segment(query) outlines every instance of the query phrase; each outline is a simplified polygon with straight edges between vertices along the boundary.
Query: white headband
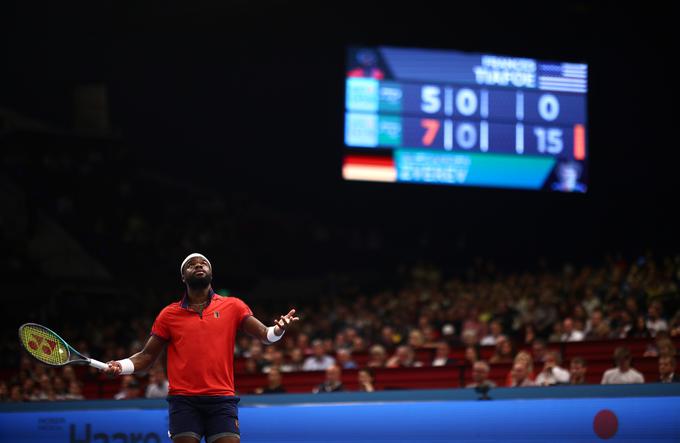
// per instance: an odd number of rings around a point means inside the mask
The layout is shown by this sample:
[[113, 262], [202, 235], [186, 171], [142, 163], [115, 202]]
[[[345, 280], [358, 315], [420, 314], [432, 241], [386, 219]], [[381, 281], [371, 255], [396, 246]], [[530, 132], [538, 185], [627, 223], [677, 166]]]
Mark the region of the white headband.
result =
[[199, 253], [193, 253], [189, 255], [183, 260], [183, 261], [180, 267], [180, 274], [182, 274], [184, 267], [190, 259], [197, 257], [199, 257], [205, 260], [212, 269], [212, 267], [210, 261], [203, 255]]

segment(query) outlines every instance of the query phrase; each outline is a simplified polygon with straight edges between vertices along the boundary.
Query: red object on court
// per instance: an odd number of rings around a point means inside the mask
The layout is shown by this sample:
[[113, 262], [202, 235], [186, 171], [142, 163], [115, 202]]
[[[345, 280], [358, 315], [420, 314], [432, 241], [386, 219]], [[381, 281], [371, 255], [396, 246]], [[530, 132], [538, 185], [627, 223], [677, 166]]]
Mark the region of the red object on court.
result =
[[617, 433], [618, 427], [618, 420], [616, 415], [610, 410], [604, 409], [597, 413], [594, 419], [593, 426], [595, 433], [602, 439], [608, 439], [612, 437]]

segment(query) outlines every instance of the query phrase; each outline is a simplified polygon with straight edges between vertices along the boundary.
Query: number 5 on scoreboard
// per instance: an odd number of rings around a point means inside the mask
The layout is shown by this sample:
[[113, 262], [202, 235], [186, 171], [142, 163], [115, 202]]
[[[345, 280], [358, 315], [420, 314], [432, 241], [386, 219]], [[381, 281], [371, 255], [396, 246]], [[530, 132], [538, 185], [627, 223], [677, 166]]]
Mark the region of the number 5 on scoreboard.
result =
[[434, 119], [421, 119], [421, 127], [425, 129], [425, 132], [422, 138], [422, 146], [431, 146], [435, 139], [437, 135], [441, 125], [441, 121]]

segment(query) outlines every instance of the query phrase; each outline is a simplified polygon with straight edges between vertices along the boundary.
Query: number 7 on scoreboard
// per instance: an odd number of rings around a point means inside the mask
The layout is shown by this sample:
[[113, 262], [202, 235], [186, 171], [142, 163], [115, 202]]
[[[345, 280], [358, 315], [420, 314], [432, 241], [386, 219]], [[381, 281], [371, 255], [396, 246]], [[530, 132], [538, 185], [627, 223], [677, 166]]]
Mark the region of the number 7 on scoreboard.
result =
[[441, 122], [436, 119], [421, 119], [421, 126], [425, 131], [421, 140], [423, 146], [431, 146], [435, 139], [441, 126]]

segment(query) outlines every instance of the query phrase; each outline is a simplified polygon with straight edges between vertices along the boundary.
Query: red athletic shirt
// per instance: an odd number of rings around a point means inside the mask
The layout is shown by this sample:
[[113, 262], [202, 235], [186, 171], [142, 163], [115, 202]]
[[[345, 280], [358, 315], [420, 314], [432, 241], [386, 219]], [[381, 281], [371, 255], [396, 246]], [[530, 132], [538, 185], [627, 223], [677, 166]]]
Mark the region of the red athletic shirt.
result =
[[198, 396], [235, 396], [233, 368], [235, 337], [243, 319], [252, 315], [252, 311], [242, 300], [232, 297], [223, 297], [211, 291], [211, 300], [201, 315], [188, 308], [186, 295], [181, 301], [173, 303], [164, 308], [157, 317], [152, 328], [152, 334], [168, 341], [167, 364], [169, 387], [169, 395]]

